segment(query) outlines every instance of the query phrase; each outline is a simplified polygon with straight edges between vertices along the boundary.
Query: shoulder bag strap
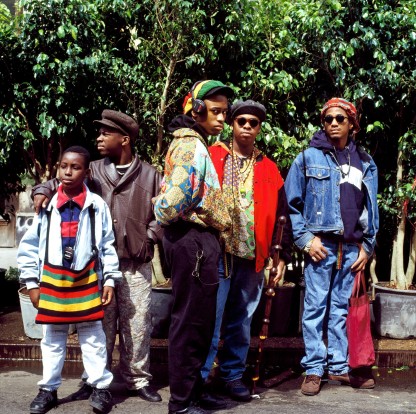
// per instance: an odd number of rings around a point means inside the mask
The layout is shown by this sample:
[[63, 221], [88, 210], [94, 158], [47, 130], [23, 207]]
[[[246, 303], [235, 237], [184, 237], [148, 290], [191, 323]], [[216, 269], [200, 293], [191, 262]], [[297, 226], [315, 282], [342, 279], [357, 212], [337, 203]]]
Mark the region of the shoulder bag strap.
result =
[[45, 263], [49, 263], [48, 259], [49, 243], [50, 224], [50, 219], [51, 211], [47, 210], [45, 210], [45, 212], [47, 219], [47, 230], [46, 237], [45, 254], [44, 261]]
[[98, 249], [96, 245], [95, 230], [95, 213], [93, 205], [90, 205], [88, 208], [89, 212], [91, 227], [91, 239], [92, 249], [94, 257], [98, 257]]

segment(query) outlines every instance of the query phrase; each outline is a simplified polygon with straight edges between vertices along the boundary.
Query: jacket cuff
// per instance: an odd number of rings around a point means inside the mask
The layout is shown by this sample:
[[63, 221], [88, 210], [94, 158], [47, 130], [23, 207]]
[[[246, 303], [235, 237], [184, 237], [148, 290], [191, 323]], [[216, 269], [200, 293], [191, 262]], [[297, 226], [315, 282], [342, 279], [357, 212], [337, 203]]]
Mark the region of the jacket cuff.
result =
[[110, 274], [110, 276], [106, 277], [105, 281], [103, 285], [104, 286], [108, 286], [114, 288], [115, 286], [115, 284], [114, 280], [111, 276]]
[[33, 281], [28, 281], [27, 283], [26, 281], [26, 286], [27, 290], [36, 289], [36, 288], [39, 289], [39, 287], [38, 283], [37, 283]]
[[306, 231], [301, 237], [295, 241], [296, 246], [301, 250], [303, 250], [309, 241], [311, 241], [315, 236], [312, 232]]

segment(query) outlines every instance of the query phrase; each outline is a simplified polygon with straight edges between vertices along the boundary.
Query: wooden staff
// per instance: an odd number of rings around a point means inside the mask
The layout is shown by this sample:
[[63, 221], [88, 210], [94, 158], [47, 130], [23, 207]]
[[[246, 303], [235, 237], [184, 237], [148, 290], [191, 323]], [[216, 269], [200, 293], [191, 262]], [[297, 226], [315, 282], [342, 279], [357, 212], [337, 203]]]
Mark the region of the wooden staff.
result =
[[262, 328], [259, 337], [258, 348], [258, 352], [256, 360], [256, 365], [253, 378], [252, 376], [252, 386], [251, 395], [255, 394], [256, 383], [260, 377], [260, 367], [262, 359], [264, 342], [268, 335], [272, 303], [272, 299], [275, 295], [275, 284], [274, 279], [277, 275], [280, 256], [280, 252], [282, 249], [281, 243], [282, 243], [283, 230], [286, 223], [286, 218], [282, 216], [278, 218], [277, 239], [277, 244], [271, 248], [272, 262], [272, 267], [269, 272], [269, 277], [265, 292], [266, 296], [266, 302]]

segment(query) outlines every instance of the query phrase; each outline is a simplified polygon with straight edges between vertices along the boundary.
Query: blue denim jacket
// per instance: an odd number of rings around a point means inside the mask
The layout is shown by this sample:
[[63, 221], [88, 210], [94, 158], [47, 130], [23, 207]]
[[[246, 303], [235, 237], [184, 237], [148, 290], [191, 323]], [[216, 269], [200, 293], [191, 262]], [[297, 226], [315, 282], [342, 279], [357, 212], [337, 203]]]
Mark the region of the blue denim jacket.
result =
[[[294, 240], [297, 247], [301, 249], [318, 233], [326, 233], [334, 235], [342, 235], [344, 230], [341, 216], [340, 199], [340, 172], [331, 156], [320, 149], [311, 147], [298, 155], [294, 161], [285, 180], [285, 187], [292, 225]], [[360, 223], [363, 229], [363, 248], [369, 257], [373, 254], [376, 234], [379, 226], [379, 217], [377, 201], [378, 178], [377, 173], [377, 168], [372, 158], [363, 149], [357, 148], [362, 163], [363, 171], [363, 189], [365, 196], [365, 203], [363, 212], [360, 218]]]

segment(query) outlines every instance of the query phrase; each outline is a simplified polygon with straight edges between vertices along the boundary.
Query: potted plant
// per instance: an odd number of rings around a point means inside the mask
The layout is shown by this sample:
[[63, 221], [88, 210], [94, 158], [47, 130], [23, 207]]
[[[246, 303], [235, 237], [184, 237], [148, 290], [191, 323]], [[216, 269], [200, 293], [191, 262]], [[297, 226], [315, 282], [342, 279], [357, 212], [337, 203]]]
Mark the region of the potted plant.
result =
[[416, 172], [414, 167], [416, 163], [416, 133], [410, 130], [400, 138], [397, 160], [396, 185], [386, 189], [384, 196], [380, 201], [380, 206], [384, 211], [395, 214], [397, 226], [395, 236], [393, 240], [391, 259], [390, 282], [379, 282], [376, 273], [376, 261], [374, 260], [370, 267], [370, 271], [373, 283], [374, 300], [373, 305], [375, 328], [377, 335], [400, 339], [416, 337], [416, 287], [414, 283], [416, 259]]

